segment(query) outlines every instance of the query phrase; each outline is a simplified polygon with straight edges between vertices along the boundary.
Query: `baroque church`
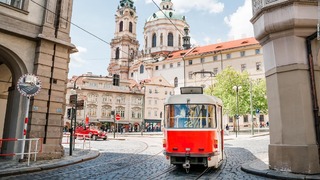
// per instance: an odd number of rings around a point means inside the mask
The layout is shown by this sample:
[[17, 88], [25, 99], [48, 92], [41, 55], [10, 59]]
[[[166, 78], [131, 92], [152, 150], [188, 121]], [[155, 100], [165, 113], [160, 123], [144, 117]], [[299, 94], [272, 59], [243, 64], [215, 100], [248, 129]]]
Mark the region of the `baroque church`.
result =
[[[252, 79], [264, 79], [263, 57], [261, 47], [254, 37], [203, 46], [191, 46], [190, 41], [189, 30], [192, 29], [187, 22], [186, 17], [176, 12], [174, 8], [174, 3], [170, 0], [162, 0], [159, 5], [160, 9], [146, 18], [143, 31], [143, 41], [141, 46], [137, 39], [137, 10], [132, 0], [121, 0], [116, 12], [115, 19], [115, 35], [111, 42], [111, 55], [108, 70], [109, 75], [118, 74], [122, 83], [128, 80], [134, 80], [137, 84], [129, 85], [136, 87], [146, 87], [148, 90], [144, 93], [145, 103], [144, 122], [155, 121], [161, 124], [162, 116], [163, 103], [167, 96], [180, 93], [180, 87], [187, 86], [199, 86], [208, 87], [214, 83], [214, 75], [220, 72], [226, 67], [231, 66], [235, 69], [241, 71], [248, 71]], [[173, 88], [172, 93], [160, 94], [155, 92], [164, 87], [169, 87]], [[240, 119], [247, 127], [249, 123], [247, 116]], [[267, 116], [261, 115], [261, 120], [267, 122]], [[153, 88], [147, 86], [153, 81]], [[154, 79], [161, 79], [161, 81], [154, 81]], [[150, 97], [156, 93], [157, 97]], [[226, 117], [225, 121], [228, 123], [229, 119]], [[211, 72], [207, 74], [200, 72]]]

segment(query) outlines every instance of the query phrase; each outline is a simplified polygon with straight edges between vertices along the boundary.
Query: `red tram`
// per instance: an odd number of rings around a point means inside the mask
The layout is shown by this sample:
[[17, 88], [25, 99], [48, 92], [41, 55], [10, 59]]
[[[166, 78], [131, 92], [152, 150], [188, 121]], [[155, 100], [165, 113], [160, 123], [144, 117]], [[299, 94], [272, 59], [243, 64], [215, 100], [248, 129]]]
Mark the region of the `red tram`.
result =
[[211, 167], [218, 168], [223, 159], [223, 134], [222, 111], [222, 101], [218, 98], [212, 96], [204, 95], [202, 87], [181, 87], [181, 95], [173, 95], [168, 98], [165, 103], [164, 135], [163, 144], [164, 150], [164, 154], [169, 163], [175, 165], [179, 165], [186, 169], [188, 173], [191, 165], [203, 165], [206, 167]]

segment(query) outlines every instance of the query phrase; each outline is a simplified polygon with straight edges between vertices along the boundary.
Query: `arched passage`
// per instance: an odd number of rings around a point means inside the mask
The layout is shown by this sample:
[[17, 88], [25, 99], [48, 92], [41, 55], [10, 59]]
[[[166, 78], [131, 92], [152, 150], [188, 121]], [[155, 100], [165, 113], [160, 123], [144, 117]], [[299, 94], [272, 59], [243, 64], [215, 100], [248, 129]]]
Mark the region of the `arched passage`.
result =
[[[23, 136], [24, 121], [23, 121], [25, 113], [26, 98], [20, 95], [16, 87], [16, 83], [21, 75], [25, 74], [27, 71], [26, 67], [21, 59], [13, 52], [7, 48], [0, 45], [0, 138], [4, 139], [11, 138], [22, 138]], [[2, 153], [6, 153], [21, 152], [21, 143], [9, 142], [4, 141], [2, 144], [1, 151]]]

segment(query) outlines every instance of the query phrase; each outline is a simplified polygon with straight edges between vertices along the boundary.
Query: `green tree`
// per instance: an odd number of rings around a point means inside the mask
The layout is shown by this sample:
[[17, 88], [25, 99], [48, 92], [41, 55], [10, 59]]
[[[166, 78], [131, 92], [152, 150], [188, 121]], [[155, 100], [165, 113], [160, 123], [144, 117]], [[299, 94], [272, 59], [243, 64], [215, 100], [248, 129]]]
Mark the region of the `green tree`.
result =
[[264, 80], [255, 80], [257, 81], [253, 81], [252, 89], [253, 103], [254, 113], [255, 115], [255, 109], [259, 109], [261, 114], [268, 114], [268, 108], [266, 92], [266, 81]]
[[240, 72], [235, 70], [231, 67], [228, 67], [218, 74], [215, 79], [215, 84], [205, 89], [205, 93], [211, 95], [217, 96], [223, 101], [224, 107], [224, 114], [234, 117], [238, 114], [237, 109], [237, 104], [236, 100], [237, 96], [236, 91], [234, 87], [236, 86], [241, 87], [238, 92], [238, 101], [239, 107], [238, 105], [239, 116], [243, 115], [250, 114], [251, 109], [250, 104], [250, 87], [252, 83], [252, 92], [253, 114], [258, 107], [261, 113], [267, 114], [266, 86], [265, 80], [250, 80], [248, 72]]

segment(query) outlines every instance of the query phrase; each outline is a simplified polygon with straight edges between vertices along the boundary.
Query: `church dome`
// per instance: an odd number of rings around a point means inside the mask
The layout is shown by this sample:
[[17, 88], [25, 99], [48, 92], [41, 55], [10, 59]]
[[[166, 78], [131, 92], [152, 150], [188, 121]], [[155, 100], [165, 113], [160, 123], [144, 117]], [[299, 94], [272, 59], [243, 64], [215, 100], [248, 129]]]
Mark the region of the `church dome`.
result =
[[185, 21], [185, 16], [182, 15], [178, 13], [173, 10], [161, 10], [163, 11], [159, 11], [150, 16], [147, 20], [147, 22], [153, 21], [161, 19], [165, 19], [167, 18], [175, 20], [180, 20]]

